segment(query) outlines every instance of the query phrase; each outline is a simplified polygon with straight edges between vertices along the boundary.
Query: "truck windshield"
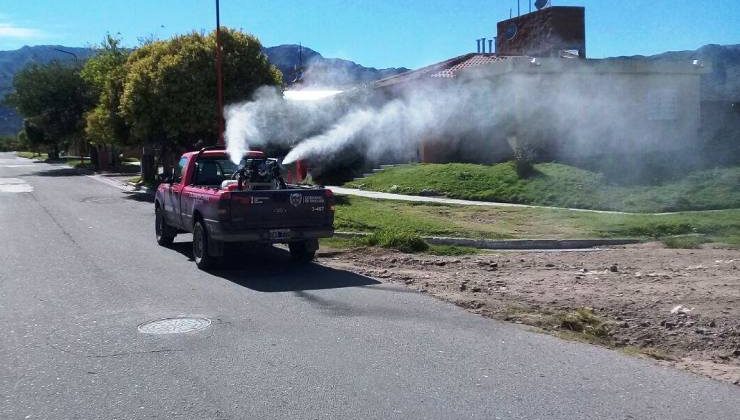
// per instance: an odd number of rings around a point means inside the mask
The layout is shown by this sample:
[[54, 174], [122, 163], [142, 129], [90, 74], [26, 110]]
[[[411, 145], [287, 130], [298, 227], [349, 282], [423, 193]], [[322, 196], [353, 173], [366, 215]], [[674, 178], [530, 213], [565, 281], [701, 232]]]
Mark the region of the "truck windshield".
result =
[[233, 174], [236, 169], [236, 165], [227, 158], [203, 157], [196, 162], [194, 178], [192, 183], [195, 185], [212, 186], [220, 186], [224, 180], [230, 180]]

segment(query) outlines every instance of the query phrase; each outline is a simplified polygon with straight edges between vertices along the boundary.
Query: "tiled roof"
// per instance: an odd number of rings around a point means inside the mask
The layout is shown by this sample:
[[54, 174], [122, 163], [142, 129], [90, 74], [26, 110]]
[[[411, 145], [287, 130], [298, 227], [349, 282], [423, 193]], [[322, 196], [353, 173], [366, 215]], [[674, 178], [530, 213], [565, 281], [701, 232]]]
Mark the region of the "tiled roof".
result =
[[458, 72], [467, 69], [496, 62], [504, 61], [507, 57], [502, 57], [491, 54], [477, 54], [446, 69], [437, 72], [430, 75], [433, 78], [454, 78]]
[[382, 87], [391, 86], [408, 82], [414, 80], [433, 78], [437, 79], [442, 78], [455, 78], [459, 72], [470, 68], [502, 61], [510, 57], [504, 57], [493, 54], [470, 53], [464, 55], [452, 58], [448, 60], [425, 67], [386, 78], [380, 80], [375, 83], [375, 87]]

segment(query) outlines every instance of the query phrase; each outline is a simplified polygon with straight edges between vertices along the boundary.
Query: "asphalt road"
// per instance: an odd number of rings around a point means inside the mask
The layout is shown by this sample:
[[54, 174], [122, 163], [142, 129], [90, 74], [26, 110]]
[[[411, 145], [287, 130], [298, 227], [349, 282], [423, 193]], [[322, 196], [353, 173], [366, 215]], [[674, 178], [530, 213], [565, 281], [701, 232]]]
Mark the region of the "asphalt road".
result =
[[[0, 343], [0, 419], [143, 418], [293, 418], [302, 419], [349, 418], [407, 419], [506, 418], [626, 418], [707, 419], [737, 418], [740, 407], [740, 389], [593, 346], [572, 343], [479, 317], [419, 293], [316, 264], [301, 266], [289, 264], [285, 251], [246, 255], [213, 274], [199, 271], [189, 257], [187, 237], [179, 238], [173, 249], [160, 248], [154, 241], [152, 204], [72, 170], [0, 154]], [[148, 321], [179, 316], [205, 317], [213, 322], [207, 329], [181, 334], [141, 334], [136, 327]]]

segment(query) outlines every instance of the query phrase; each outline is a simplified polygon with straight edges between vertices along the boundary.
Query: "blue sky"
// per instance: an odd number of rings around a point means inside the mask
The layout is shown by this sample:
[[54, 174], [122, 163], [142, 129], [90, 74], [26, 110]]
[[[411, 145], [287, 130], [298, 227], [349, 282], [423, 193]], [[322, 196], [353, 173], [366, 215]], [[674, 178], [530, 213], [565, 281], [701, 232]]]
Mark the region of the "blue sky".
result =
[[[222, 25], [239, 28], [258, 36], [265, 46], [299, 42], [320, 52], [325, 56], [350, 59], [364, 65], [379, 67], [401, 66], [416, 68], [475, 50], [475, 39], [495, 36], [495, 22], [509, 17], [509, 9], [517, 10], [517, 0], [297, 0], [267, 1], [221, 0]], [[152, 36], [162, 39], [193, 30], [211, 30], [215, 25], [215, 0], [34, 0], [30, 1], [0, 0], [0, 50], [16, 49], [24, 45], [57, 44], [68, 46], [86, 46], [101, 42], [106, 32], [119, 33], [127, 46], [135, 46], [140, 38]], [[740, 44], [740, 0], [552, 0], [555, 5], [586, 6], [588, 56], [595, 58], [620, 55], [651, 54], [671, 50], [695, 49], [707, 43]], [[529, 10], [529, 0], [520, 0], [522, 12]]]

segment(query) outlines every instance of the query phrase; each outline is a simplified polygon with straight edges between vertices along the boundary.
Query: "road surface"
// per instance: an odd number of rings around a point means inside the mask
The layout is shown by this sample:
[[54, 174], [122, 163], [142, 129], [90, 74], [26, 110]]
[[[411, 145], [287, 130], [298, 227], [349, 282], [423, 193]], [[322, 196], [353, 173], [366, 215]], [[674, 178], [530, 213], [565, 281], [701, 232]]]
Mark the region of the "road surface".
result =
[[[284, 251], [247, 255], [218, 272], [202, 273], [189, 258], [189, 237], [179, 237], [173, 249], [158, 247], [154, 241], [152, 204], [62, 166], [39, 164], [0, 153], [0, 329], [0, 418], [177, 418], [198, 419], [287, 418], [310, 419], [339, 418], [415, 419], [494, 418], [671, 418], [736, 418], [740, 404], [740, 389], [593, 346], [569, 342], [477, 316], [422, 294], [317, 264], [292, 265]], [[149, 321], [174, 317], [206, 318], [212, 323], [204, 329], [180, 334], [143, 334], [138, 327]]]

